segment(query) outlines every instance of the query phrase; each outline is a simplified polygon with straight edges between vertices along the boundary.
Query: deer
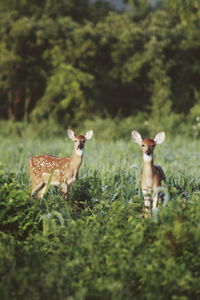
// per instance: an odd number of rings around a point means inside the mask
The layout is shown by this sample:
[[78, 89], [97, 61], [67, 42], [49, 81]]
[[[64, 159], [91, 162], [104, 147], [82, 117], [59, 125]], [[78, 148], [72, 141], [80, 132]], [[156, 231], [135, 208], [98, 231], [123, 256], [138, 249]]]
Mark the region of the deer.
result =
[[165, 137], [165, 132], [160, 132], [156, 135], [154, 139], [142, 139], [141, 134], [134, 130], [131, 134], [132, 135], [132, 139], [135, 143], [139, 144], [142, 150], [143, 154], [143, 169], [141, 173], [141, 187], [144, 199], [144, 216], [145, 218], [150, 215], [151, 212], [157, 212], [158, 208], [163, 202], [164, 193], [158, 190], [162, 186], [162, 181], [166, 180], [165, 174], [162, 168], [158, 165], [154, 165], [153, 158], [153, 153], [156, 145], [164, 143]]
[[49, 155], [37, 155], [30, 158], [29, 163], [29, 172], [32, 186], [31, 191], [31, 196], [36, 195], [36, 198], [43, 198], [47, 188], [50, 185], [59, 186], [61, 194], [64, 196], [64, 199], [67, 199], [67, 195], [69, 186], [77, 180], [80, 167], [82, 163], [84, 148], [86, 141], [92, 138], [93, 134], [92, 130], [87, 131], [85, 135], [75, 135], [71, 129], [68, 129], [67, 132], [68, 136], [74, 143], [74, 148], [71, 157], [61, 158], [55, 156]]

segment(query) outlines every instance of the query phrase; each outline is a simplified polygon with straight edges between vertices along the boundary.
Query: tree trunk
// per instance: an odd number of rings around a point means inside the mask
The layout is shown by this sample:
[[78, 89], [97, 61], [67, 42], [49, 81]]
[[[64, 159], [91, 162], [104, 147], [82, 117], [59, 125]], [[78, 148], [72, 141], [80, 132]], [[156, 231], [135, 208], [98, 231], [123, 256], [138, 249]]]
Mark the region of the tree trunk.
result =
[[8, 119], [13, 121], [15, 119], [14, 117], [13, 104], [12, 106], [13, 102], [13, 98], [12, 91], [9, 91], [8, 94]]

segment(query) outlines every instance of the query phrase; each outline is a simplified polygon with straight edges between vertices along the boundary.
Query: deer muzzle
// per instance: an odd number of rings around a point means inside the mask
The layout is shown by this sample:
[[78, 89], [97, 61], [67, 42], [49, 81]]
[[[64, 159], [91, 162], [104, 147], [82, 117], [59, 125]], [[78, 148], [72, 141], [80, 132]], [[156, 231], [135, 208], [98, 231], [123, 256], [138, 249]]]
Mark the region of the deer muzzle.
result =
[[146, 154], [150, 156], [152, 154], [152, 150], [150, 149], [149, 148], [146, 152]]
[[82, 150], [84, 147], [84, 143], [82, 142], [80, 142], [79, 146], [78, 144], [78, 149]]

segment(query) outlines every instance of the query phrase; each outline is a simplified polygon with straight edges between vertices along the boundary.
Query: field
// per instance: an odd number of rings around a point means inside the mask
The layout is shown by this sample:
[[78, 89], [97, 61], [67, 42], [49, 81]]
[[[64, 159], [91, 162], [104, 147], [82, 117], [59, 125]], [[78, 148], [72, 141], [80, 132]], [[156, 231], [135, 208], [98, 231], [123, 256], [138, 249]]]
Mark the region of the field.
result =
[[1, 299], [33, 299], [104, 300], [127, 299], [172, 300], [200, 299], [200, 149], [200, 141], [177, 136], [176, 138], [169, 138], [155, 150], [155, 162], [160, 164], [165, 171], [167, 178], [165, 189], [167, 205], [159, 210], [158, 216], [142, 219], [142, 198], [139, 185], [139, 175], [142, 165], [140, 148], [131, 141], [102, 141], [95, 138], [87, 142], [83, 162], [78, 180], [70, 190], [68, 202], [64, 201], [55, 188], [51, 188], [42, 200], [31, 199], [27, 169], [27, 161], [30, 156], [41, 153], [53, 154], [62, 157], [71, 153], [72, 143], [66, 138], [53, 137], [45, 140], [16, 138], [2, 138], [0, 146], [0, 158], [1, 162], [0, 177], [0, 289]]

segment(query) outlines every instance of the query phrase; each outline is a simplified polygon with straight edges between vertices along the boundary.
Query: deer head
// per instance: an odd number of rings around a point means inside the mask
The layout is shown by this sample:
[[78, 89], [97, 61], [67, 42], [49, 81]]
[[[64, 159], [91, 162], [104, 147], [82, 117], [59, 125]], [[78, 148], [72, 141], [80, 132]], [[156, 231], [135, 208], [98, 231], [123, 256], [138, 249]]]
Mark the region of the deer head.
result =
[[80, 155], [84, 153], [83, 152], [86, 140], [87, 140], [91, 139], [93, 135], [93, 131], [91, 130], [86, 132], [85, 136], [81, 135], [75, 135], [73, 131], [70, 129], [68, 129], [67, 132], [69, 138], [74, 141], [74, 149], [76, 153]]
[[160, 132], [156, 135], [154, 139], [142, 139], [141, 135], [136, 131], [132, 131], [132, 137], [133, 141], [141, 146], [143, 154], [147, 161], [148, 160], [152, 160], [153, 154], [154, 149], [157, 144], [160, 144], [164, 142], [165, 138], [165, 132]]

